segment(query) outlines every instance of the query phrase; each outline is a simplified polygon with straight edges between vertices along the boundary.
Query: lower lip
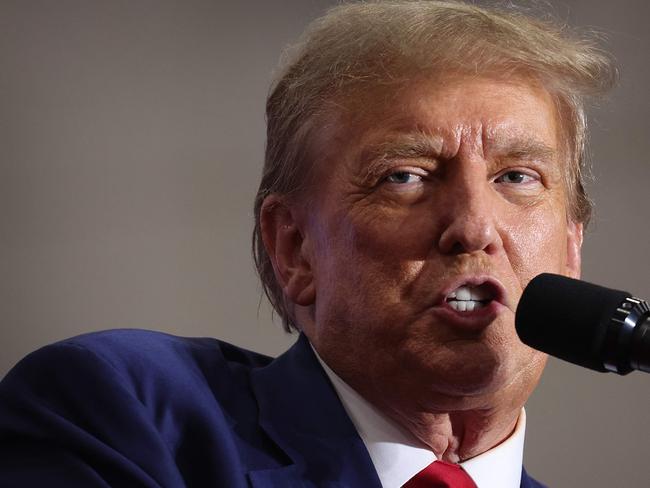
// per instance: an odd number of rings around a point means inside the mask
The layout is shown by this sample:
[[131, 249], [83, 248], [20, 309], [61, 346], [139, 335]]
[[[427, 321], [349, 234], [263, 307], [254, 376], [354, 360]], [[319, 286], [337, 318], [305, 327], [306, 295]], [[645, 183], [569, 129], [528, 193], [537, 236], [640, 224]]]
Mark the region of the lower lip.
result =
[[481, 330], [487, 327], [496, 319], [498, 315], [506, 309], [504, 305], [496, 301], [492, 301], [482, 307], [469, 311], [462, 312], [454, 309], [446, 302], [434, 308], [434, 313], [443, 321], [453, 326], [459, 327], [470, 330]]

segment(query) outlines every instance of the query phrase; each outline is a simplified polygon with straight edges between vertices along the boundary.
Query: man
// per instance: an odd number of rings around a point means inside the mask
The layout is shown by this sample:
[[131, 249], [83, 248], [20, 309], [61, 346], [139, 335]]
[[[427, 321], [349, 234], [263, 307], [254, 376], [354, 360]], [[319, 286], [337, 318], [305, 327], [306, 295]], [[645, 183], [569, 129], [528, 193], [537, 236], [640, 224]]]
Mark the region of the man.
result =
[[580, 178], [585, 133], [583, 98], [604, 91], [613, 80], [611, 63], [584, 41], [572, 40], [555, 27], [511, 11], [488, 10], [457, 3], [385, 1], [337, 7], [312, 25], [269, 96], [266, 164], [256, 203], [255, 258], [267, 294], [287, 328], [301, 331], [294, 348], [274, 360], [210, 339], [183, 339], [145, 331], [115, 331], [78, 337], [40, 350], [19, 364], [0, 385], [0, 486], [296, 486], [411, 487], [418, 486], [539, 487], [522, 468], [525, 403], [542, 373], [546, 356], [521, 344], [514, 331], [514, 310], [529, 279], [544, 271], [579, 277], [582, 234], [590, 209]]

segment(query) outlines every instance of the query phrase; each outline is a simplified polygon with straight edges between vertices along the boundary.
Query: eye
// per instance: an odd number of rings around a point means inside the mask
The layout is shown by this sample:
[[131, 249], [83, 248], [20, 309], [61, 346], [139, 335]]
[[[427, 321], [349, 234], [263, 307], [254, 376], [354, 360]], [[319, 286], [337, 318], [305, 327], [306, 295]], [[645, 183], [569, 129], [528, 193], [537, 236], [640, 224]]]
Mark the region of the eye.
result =
[[537, 181], [540, 179], [538, 175], [532, 175], [522, 171], [515, 170], [511, 170], [504, 173], [496, 178], [495, 182], [499, 183], [516, 184], [523, 184], [532, 182]]
[[408, 171], [396, 171], [387, 176], [385, 179], [386, 182], [396, 184], [401, 184], [416, 183], [422, 181], [422, 176]]

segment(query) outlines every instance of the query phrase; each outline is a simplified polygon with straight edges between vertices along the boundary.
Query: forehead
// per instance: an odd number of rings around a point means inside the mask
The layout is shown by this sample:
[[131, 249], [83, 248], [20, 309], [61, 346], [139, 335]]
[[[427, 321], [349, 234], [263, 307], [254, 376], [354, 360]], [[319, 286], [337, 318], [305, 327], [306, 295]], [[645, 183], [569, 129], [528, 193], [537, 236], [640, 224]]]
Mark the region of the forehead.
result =
[[368, 151], [373, 147], [394, 142], [416, 140], [444, 158], [454, 158], [460, 150], [479, 150], [485, 155], [518, 148], [559, 152], [560, 126], [553, 97], [538, 81], [521, 78], [506, 80], [466, 76], [431, 80], [418, 80], [395, 87], [372, 87], [345, 97], [332, 106], [328, 123], [323, 124], [316, 138], [320, 158], [328, 156], [339, 159], [343, 150]]

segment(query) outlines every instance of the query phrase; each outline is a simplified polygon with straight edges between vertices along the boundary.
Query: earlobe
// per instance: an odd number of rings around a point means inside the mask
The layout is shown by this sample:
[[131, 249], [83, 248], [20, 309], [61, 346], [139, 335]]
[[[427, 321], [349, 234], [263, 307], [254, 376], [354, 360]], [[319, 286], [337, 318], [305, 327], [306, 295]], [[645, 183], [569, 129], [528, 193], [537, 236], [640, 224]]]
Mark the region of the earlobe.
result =
[[264, 244], [272, 263], [276, 278], [288, 299], [298, 305], [307, 306], [313, 304], [315, 297], [314, 281], [311, 266], [308, 257], [307, 244], [297, 218], [290, 204], [278, 195], [273, 194], [266, 197], [261, 207], [260, 221], [261, 233]]
[[579, 280], [581, 273], [581, 252], [583, 237], [584, 227], [582, 223], [573, 222], [572, 220], [569, 220], [567, 230], [567, 252], [566, 275]]

